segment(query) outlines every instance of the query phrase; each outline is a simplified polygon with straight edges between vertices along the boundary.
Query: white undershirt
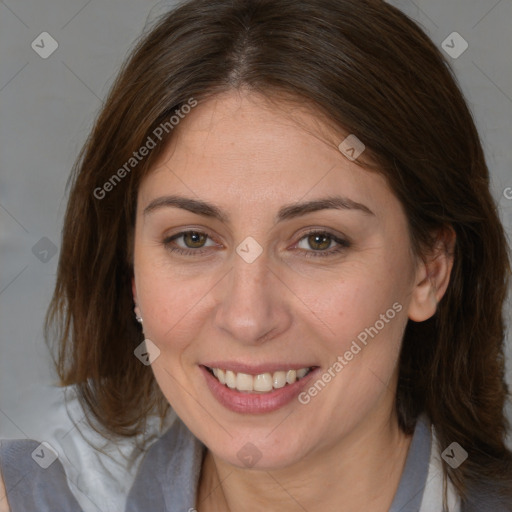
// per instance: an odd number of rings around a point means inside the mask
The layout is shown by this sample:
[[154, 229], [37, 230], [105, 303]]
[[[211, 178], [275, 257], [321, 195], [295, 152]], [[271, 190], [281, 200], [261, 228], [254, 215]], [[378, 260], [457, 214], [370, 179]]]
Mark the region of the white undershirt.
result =
[[[443, 477], [442, 464], [440, 454], [442, 453], [440, 449], [434, 426], [431, 424], [432, 444], [427, 479], [421, 504], [420, 512], [439, 512], [443, 510], [442, 498], [443, 496]], [[460, 498], [448, 478], [447, 495], [447, 512], [460, 512]]]

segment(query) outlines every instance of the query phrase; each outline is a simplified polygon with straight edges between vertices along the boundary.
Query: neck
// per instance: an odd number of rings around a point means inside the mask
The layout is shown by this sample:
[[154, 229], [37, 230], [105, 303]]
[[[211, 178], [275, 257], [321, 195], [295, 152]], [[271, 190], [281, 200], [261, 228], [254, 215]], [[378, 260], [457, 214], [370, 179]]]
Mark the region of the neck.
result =
[[395, 416], [378, 421], [372, 418], [359, 425], [341, 441], [288, 467], [274, 470], [243, 469], [231, 465], [207, 451], [202, 467], [196, 509], [200, 512], [280, 510], [284, 512], [302, 510], [342, 510], [346, 512], [357, 512], [361, 510], [388, 511], [399, 484], [412, 437], [401, 433]]

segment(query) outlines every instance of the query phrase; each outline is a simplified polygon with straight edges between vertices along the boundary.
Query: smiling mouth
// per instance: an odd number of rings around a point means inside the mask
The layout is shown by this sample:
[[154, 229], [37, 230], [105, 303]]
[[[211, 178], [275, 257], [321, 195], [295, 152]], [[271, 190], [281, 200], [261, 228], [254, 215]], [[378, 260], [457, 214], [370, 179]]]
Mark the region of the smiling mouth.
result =
[[268, 393], [292, 384], [308, 375], [316, 367], [307, 367], [295, 370], [296, 369], [280, 370], [272, 373], [268, 372], [255, 375], [218, 368], [212, 368], [205, 366], [208, 372], [212, 375], [222, 384], [230, 388], [241, 392], [258, 393]]

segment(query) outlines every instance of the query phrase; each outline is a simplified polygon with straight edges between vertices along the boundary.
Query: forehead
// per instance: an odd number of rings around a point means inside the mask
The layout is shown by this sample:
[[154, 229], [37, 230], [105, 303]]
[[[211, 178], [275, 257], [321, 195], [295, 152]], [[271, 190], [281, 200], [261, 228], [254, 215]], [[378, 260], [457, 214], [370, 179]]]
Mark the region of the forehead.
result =
[[254, 203], [273, 205], [333, 194], [341, 194], [355, 201], [389, 203], [391, 192], [383, 175], [364, 169], [344, 156], [337, 146], [349, 133], [327, 125], [311, 107], [301, 106], [294, 102], [270, 100], [258, 94], [233, 91], [212, 98], [201, 103], [183, 119], [173, 132], [173, 137], [162, 155], [142, 182], [139, 193], [142, 205], [161, 193], [185, 193], [189, 196], [213, 199], [219, 203], [232, 203], [247, 207]]

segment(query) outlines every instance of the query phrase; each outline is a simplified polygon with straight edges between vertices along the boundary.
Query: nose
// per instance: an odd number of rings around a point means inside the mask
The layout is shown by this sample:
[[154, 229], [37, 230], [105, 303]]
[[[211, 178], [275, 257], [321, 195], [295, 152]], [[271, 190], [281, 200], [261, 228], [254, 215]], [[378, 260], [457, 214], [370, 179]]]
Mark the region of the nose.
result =
[[255, 261], [249, 264], [236, 255], [232, 270], [224, 278], [217, 289], [217, 304], [214, 317], [214, 325], [234, 339], [241, 343], [248, 344], [260, 344], [273, 338], [286, 331], [291, 324], [292, 319], [289, 300], [286, 293], [286, 288], [267, 264], [266, 258], [262, 255]]

